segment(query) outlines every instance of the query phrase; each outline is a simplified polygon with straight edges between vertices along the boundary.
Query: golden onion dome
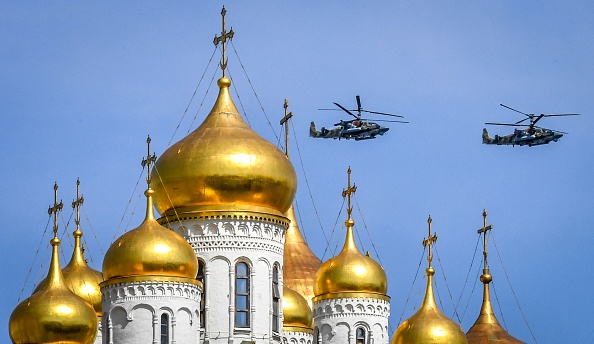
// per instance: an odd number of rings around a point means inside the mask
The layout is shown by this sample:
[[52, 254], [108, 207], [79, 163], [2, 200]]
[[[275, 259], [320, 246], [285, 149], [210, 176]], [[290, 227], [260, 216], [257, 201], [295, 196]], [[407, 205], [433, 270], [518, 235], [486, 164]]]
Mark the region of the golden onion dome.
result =
[[[92, 305], [99, 317], [102, 315], [102, 296], [99, 285], [103, 280], [101, 272], [93, 269], [88, 266], [81, 248], [81, 238], [83, 234], [81, 230], [77, 229], [73, 234], [75, 241], [74, 251], [71, 259], [68, 265], [62, 269], [62, 273], [65, 285], [73, 292], [80, 297], [84, 299]], [[48, 279], [44, 279], [34, 291], [37, 291], [44, 287]]]
[[283, 290], [283, 297], [282, 301], [283, 307], [283, 332], [307, 332], [311, 333], [313, 328], [313, 320], [312, 311], [306, 300], [302, 295], [288, 287], [284, 285]]
[[410, 343], [423, 344], [468, 344], [463, 331], [458, 324], [448, 318], [440, 311], [435, 302], [433, 290], [433, 277], [435, 270], [430, 266], [426, 271], [427, 277], [427, 287], [425, 297], [421, 306], [417, 312], [410, 318], [405, 321], [399, 326], [391, 340], [391, 344], [406, 344]]
[[322, 264], [321, 260], [313, 253], [305, 241], [298, 226], [293, 206], [291, 206], [287, 212], [286, 216], [290, 220], [290, 224], [285, 234], [283, 279], [284, 285], [301, 294], [307, 301], [310, 307], [314, 296], [314, 287], [316, 274]]
[[198, 263], [197, 258], [190, 244], [177, 233], [158, 224], [154, 216], [152, 199], [154, 192], [150, 187], [145, 193], [147, 200], [146, 216], [143, 222], [139, 227], [124, 234], [112, 244], [105, 255], [103, 263], [103, 276], [106, 281], [115, 278], [142, 276], [162, 276], [195, 279], [198, 269]]
[[156, 210], [163, 216], [185, 213], [211, 211], [227, 212], [242, 211], [250, 211], [281, 216], [288, 210], [296, 191], [297, 182], [295, 170], [287, 157], [275, 146], [255, 133], [242, 119], [233, 102], [229, 93], [230, 79], [223, 77], [217, 81], [220, 90], [216, 101], [210, 113], [199, 127], [187, 136], [167, 149], [160, 157], [151, 173], [154, 180]]
[[385, 298], [387, 291], [387, 278], [384, 270], [381, 265], [371, 258], [360, 253], [356, 245], [353, 234], [354, 221], [350, 217], [345, 223], [347, 230], [346, 240], [342, 251], [336, 256], [330, 259], [323, 264], [317, 273], [314, 289], [315, 299], [340, 297], [344, 293], [360, 293], [373, 294]]
[[486, 344], [494, 342], [501, 344], [525, 344], [525, 342], [519, 340], [510, 335], [499, 323], [495, 316], [490, 299], [489, 283], [492, 281], [492, 277], [486, 268], [480, 278], [484, 285], [483, 301], [479, 316], [474, 324], [467, 333], [466, 336], [469, 344]]
[[50, 268], [44, 287], [39, 289], [17, 306], [11, 315], [9, 322], [9, 331], [12, 342], [17, 344], [26, 343], [74, 343], [89, 344], [93, 343], [97, 334], [98, 319], [96, 313], [91, 304], [75, 294], [65, 286], [59, 263], [58, 248], [60, 241], [57, 237], [50, 240], [53, 247]]

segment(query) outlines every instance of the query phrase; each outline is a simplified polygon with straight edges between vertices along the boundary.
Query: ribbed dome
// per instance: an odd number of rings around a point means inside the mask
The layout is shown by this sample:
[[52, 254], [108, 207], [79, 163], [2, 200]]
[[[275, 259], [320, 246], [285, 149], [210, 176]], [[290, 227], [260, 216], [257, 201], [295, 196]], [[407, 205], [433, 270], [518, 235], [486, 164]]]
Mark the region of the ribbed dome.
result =
[[198, 263], [197, 258], [192, 248], [187, 241], [178, 234], [158, 224], [154, 217], [152, 196], [154, 192], [150, 187], [145, 193], [147, 197], [147, 208], [145, 220], [139, 227], [124, 234], [111, 245], [106, 254], [103, 263], [103, 276], [105, 280], [121, 277], [146, 276], [163, 276], [195, 279], [198, 269]]
[[316, 274], [322, 264], [321, 260], [313, 253], [305, 241], [297, 224], [293, 206], [291, 206], [287, 212], [286, 216], [291, 221], [290, 225], [285, 234], [283, 279], [284, 285], [290, 288], [303, 296], [311, 307], [311, 300], [314, 296], [314, 287]]
[[312, 332], [312, 311], [304, 297], [297, 292], [286, 286], [283, 286], [283, 297], [282, 301], [283, 307], [283, 317], [284, 315], [283, 328], [284, 332]]
[[371, 258], [360, 253], [354, 240], [352, 229], [354, 222], [351, 218], [344, 222], [348, 230], [343, 250], [336, 256], [330, 259], [323, 264], [316, 275], [316, 279], [314, 291], [317, 298], [323, 295], [334, 294], [349, 292], [359, 292], [375, 294], [385, 296], [387, 292], [387, 277], [381, 265]]
[[486, 268], [480, 278], [484, 285], [483, 301], [479, 316], [475, 323], [466, 334], [467, 339], [469, 344], [487, 344], [491, 343], [504, 344], [525, 344], [525, 342], [519, 340], [510, 335], [499, 323], [495, 316], [490, 299], [489, 283], [492, 281], [492, 277], [489, 273]]
[[[77, 229], [73, 234], [75, 241], [74, 251], [71, 259], [68, 265], [62, 269], [62, 273], [65, 285], [74, 293], [91, 304], [95, 310], [98, 316], [102, 316], [102, 296], [99, 285], [104, 280], [100, 272], [89, 267], [86, 262], [81, 247], [81, 238], [83, 234], [81, 230]], [[44, 279], [35, 290], [35, 292], [45, 287], [48, 279]]]
[[443, 314], [436, 305], [433, 292], [432, 282], [435, 271], [431, 266], [426, 270], [427, 276], [427, 287], [425, 297], [423, 303], [417, 312], [413, 316], [402, 323], [398, 328], [392, 338], [391, 344], [407, 344], [411, 343], [420, 344], [467, 344], [467, 340], [460, 326]]
[[214, 211], [251, 211], [282, 216], [290, 206], [295, 194], [297, 184], [295, 171], [289, 160], [278, 148], [255, 133], [243, 120], [237, 110], [229, 94], [230, 79], [224, 77], [218, 80], [219, 94], [215, 104], [209, 115], [197, 129], [165, 151], [157, 161], [152, 172], [155, 191], [155, 204], [158, 211], [162, 216], [191, 212]]
[[54, 237], [51, 241], [52, 247], [52, 258], [46, 284], [32, 295], [17, 306], [10, 317], [9, 326], [10, 337], [13, 343], [46, 343], [50, 344], [67, 343], [92, 344], [97, 334], [98, 318], [91, 304], [76, 295], [66, 287], [61, 273], [58, 253], [59, 239]]

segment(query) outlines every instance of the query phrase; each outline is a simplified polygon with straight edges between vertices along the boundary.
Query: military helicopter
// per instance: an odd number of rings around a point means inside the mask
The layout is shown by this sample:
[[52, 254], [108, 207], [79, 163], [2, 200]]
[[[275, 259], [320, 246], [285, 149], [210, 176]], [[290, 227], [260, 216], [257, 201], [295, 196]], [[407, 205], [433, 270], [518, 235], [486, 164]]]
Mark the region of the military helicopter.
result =
[[[389, 128], [362, 118], [362, 112], [379, 115], [403, 118], [403, 116], [379, 112], [366, 110], [361, 107], [360, 97], [357, 94], [356, 99], [358, 108], [355, 110], [349, 110], [334, 101], [334, 103], [337, 107], [344, 111], [354, 118], [350, 120], [342, 120], [334, 124], [335, 128], [329, 129], [322, 127], [320, 131], [316, 131], [315, 123], [312, 121], [310, 125], [310, 137], [319, 138], [348, 139], [362, 140], [373, 139], [378, 135], [384, 135], [389, 129]], [[409, 122], [398, 120], [374, 120], [378, 122], [388, 122], [409, 123]], [[318, 109], [321, 110], [339, 110], [337, 109]]]
[[[483, 144], [505, 145], [520, 146], [528, 145], [529, 147], [539, 145], [547, 144], [552, 141], [557, 142], [563, 135], [567, 133], [560, 131], [543, 128], [535, 125], [538, 121], [545, 117], [574, 116], [580, 114], [542, 114], [537, 116], [533, 114], [528, 114], [517, 110], [503, 104], [500, 105], [511, 110], [527, 116], [527, 117], [513, 124], [505, 123], [498, 123], [486, 122], [487, 125], [513, 126], [518, 127], [528, 127], [525, 129], [514, 129], [514, 133], [504, 136], [495, 135], [494, 139], [490, 137], [486, 128], [483, 129], [482, 138]], [[529, 120], [529, 124], [520, 124], [527, 120]]]

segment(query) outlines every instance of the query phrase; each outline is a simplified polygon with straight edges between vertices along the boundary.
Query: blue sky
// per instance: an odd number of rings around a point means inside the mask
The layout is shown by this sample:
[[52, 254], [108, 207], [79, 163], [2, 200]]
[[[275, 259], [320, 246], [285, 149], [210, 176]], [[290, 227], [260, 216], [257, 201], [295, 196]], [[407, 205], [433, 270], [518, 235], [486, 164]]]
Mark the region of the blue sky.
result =
[[[294, 115], [291, 133], [291, 156], [299, 176], [298, 205], [302, 230], [315, 253], [322, 258], [331, 232], [330, 250], [342, 245], [344, 233], [341, 190], [346, 187], [346, 170], [350, 165], [358, 188], [354, 210], [361, 250], [370, 250], [386, 269], [392, 301], [391, 332], [417, 308], [424, 291], [423, 264], [411, 290], [421, 258], [429, 214], [438, 235], [437, 286], [445, 315], [455, 318], [453, 307], [464, 290], [458, 311], [465, 332], [475, 322], [480, 306], [480, 254], [471, 269], [484, 207], [489, 211], [489, 223], [494, 224], [490, 263], [502, 315], [497, 316], [512, 335], [527, 342], [550, 343], [594, 343], [589, 311], [592, 278], [587, 270], [594, 236], [589, 229], [594, 208], [593, 92], [594, 76], [594, 5], [589, 1], [483, 2], [463, 1], [452, 3], [378, 1], [278, 2], [226, 2], [228, 24], [236, 33], [228, 56], [235, 103], [257, 133], [276, 143], [284, 98], [288, 98]], [[216, 92], [216, 64], [220, 52], [206, 68], [214, 50], [213, 37], [221, 32], [221, 1], [160, 3], [131, 2], [1, 2], [0, 7], [0, 109], [2, 116], [0, 140], [5, 156], [0, 172], [5, 241], [1, 250], [2, 302], [0, 337], [6, 343], [9, 314], [46, 273], [50, 253], [47, 208], [53, 201], [53, 183], [58, 182], [65, 206], [60, 223], [66, 263], [70, 256], [74, 223], [69, 205], [76, 195], [76, 178], [80, 178], [85, 201], [82, 225], [91, 266], [100, 271], [102, 256], [113, 239], [142, 222], [144, 179], [139, 179], [146, 138], [150, 133], [157, 156], [196, 127], [211, 109]], [[344, 117], [340, 112], [318, 111], [337, 102], [351, 109], [357, 94], [368, 109], [404, 115], [409, 124], [393, 124], [384, 138], [359, 142], [309, 139], [309, 122], [329, 126]], [[580, 117], [546, 118], [538, 124], [570, 133], [557, 143], [532, 148], [481, 145], [483, 122], [517, 122], [522, 116], [499, 106], [500, 102], [527, 113], [582, 113]], [[184, 113], [202, 74], [206, 74], [185, 117]], [[490, 127], [490, 134], [507, 134], [512, 128]]]

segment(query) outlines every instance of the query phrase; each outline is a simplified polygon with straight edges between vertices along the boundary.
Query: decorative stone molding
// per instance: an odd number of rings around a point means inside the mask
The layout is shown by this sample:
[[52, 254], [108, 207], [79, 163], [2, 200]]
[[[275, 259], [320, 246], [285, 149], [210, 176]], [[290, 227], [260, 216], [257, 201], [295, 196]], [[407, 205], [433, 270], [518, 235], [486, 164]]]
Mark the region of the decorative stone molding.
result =
[[313, 342], [313, 335], [312, 333], [300, 332], [283, 332], [283, 339], [282, 343], [285, 344], [312, 344]]

